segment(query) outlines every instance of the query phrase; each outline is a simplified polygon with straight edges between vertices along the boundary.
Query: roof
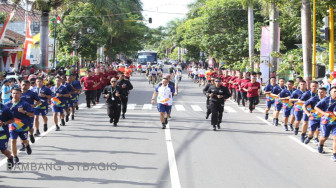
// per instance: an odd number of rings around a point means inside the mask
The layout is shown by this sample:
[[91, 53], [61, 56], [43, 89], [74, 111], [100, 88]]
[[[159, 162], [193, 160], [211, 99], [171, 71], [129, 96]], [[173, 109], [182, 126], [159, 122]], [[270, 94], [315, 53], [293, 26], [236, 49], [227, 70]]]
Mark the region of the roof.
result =
[[[25, 42], [25, 36], [8, 29], [7, 28], [5, 35], [5, 37], [1, 45], [2, 46], [19, 46]], [[2, 27], [0, 27], [0, 32], [2, 29]]]
[[[23, 8], [19, 7], [18, 6], [15, 14], [12, 20], [12, 22], [19, 21], [25, 21], [25, 10]], [[13, 8], [13, 6], [12, 5], [4, 4], [0, 4], [0, 12], [6, 12], [8, 15]], [[29, 12], [29, 17], [31, 18], [32, 22], [40, 22], [40, 15], [37, 13], [35, 13]]]

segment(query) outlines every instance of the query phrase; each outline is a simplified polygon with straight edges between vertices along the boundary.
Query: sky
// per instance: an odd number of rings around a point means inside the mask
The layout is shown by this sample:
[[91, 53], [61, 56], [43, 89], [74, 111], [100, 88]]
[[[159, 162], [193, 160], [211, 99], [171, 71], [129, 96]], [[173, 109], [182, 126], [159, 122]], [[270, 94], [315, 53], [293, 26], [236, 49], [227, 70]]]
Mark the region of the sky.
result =
[[147, 24], [147, 26], [152, 28], [156, 28], [160, 26], [165, 26], [170, 20], [174, 20], [176, 18], [184, 18], [185, 16], [188, 11], [187, 5], [195, 1], [196, 0], [142, 0], [143, 6], [143, 15], [146, 21], [150, 16], [152, 19], [152, 24]]

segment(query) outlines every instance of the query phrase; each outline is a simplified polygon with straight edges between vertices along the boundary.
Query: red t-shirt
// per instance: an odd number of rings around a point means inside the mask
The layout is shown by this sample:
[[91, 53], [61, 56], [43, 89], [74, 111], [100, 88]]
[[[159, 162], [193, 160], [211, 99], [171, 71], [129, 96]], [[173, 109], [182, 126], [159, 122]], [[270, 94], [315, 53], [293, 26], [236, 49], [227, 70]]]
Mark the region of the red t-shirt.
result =
[[260, 83], [257, 82], [253, 83], [249, 82], [244, 88], [248, 89], [247, 96], [248, 97], [255, 97], [259, 95], [258, 91], [260, 88]]
[[99, 75], [95, 75], [94, 78], [95, 78], [95, 82], [98, 83], [98, 84], [95, 89], [102, 89], [101, 76]]
[[86, 91], [95, 90], [95, 88], [93, 86], [95, 82], [95, 78], [93, 77], [82, 77], [80, 81], [82, 83], [84, 83], [84, 90]]
[[246, 86], [250, 81], [250, 79], [241, 79], [239, 83], [241, 89], [239, 90], [242, 92], [246, 92], [242, 89], [246, 87]]
[[229, 87], [229, 83], [228, 83], [231, 78], [232, 77], [228, 76], [224, 77], [223, 75], [221, 76], [223, 84], [222, 85], [226, 87]]

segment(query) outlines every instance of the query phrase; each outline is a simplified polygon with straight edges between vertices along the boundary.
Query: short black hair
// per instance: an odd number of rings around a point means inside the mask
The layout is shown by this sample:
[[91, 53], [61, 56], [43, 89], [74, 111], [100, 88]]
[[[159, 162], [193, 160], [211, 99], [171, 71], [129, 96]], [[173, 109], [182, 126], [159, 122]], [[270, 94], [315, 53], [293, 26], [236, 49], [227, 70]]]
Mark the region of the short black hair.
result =
[[286, 81], [285, 78], [279, 78], [279, 81], [282, 80]]
[[23, 80], [22, 83], [29, 84], [31, 84], [31, 82], [27, 80]]
[[317, 84], [318, 86], [318, 82], [317, 81], [313, 81], [310, 83]]
[[322, 90], [327, 91], [327, 88], [323, 87], [320, 87], [319, 90]]
[[256, 74], [263, 75], [261, 74], [263, 73], [259, 72]]
[[13, 91], [17, 91], [22, 92], [20, 88], [19, 87], [15, 87], [12, 89], [12, 93]]
[[302, 80], [301, 79], [300, 83], [306, 83], [306, 81]]
[[276, 77], [272, 77], [269, 79], [274, 79], [272, 78], [276, 79]]
[[303, 80], [303, 78], [299, 76], [298, 78], [297, 76], [298, 79]]
[[295, 81], [291, 80], [286, 81], [289, 82], [293, 84], [295, 83], [293, 82]]
[[251, 76], [252, 75], [257, 75], [257, 73], [256, 72], [252, 72]]
[[41, 77], [37, 77], [36, 80], [42, 80], [43, 82], [43, 78]]

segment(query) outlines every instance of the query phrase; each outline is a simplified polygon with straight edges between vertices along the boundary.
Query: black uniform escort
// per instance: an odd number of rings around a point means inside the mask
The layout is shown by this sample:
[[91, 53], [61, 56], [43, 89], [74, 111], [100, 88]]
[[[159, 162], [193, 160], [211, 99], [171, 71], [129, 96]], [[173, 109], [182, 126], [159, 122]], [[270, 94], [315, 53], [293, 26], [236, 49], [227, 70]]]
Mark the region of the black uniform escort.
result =
[[120, 88], [121, 99], [122, 111], [122, 118], [125, 119], [125, 114], [127, 110], [127, 106], [128, 100], [129, 91], [133, 89], [133, 87], [130, 81], [124, 79], [124, 75], [121, 75], [119, 79], [117, 84]]
[[206, 114], [206, 118], [207, 120], [210, 114], [211, 114], [210, 103], [210, 99], [208, 95], [207, 96], [207, 92], [210, 86], [212, 86], [211, 82], [208, 82], [206, 86], [204, 87], [203, 92], [206, 96], [207, 97], [206, 104], [207, 110]]
[[110, 123], [114, 123], [114, 126], [117, 126], [117, 124], [119, 121], [120, 116], [121, 112], [121, 98], [120, 96], [116, 96], [117, 92], [119, 94], [121, 93], [121, 89], [119, 86], [115, 86], [109, 85], [104, 88], [103, 93], [105, 95], [107, 107], [107, 113], [110, 118]]
[[208, 90], [207, 91], [207, 96], [209, 96], [210, 106], [211, 114], [212, 112], [211, 119], [211, 125], [213, 126], [213, 130], [216, 130], [216, 125], [219, 130], [220, 128], [220, 122], [221, 124], [224, 108], [225, 99], [227, 99], [232, 96], [227, 87], [220, 85], [221, 81], [220, 79], [216, 79], [215, 81], [215, 85], [210, 86]]

